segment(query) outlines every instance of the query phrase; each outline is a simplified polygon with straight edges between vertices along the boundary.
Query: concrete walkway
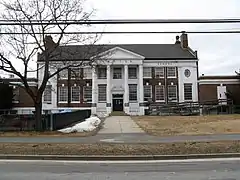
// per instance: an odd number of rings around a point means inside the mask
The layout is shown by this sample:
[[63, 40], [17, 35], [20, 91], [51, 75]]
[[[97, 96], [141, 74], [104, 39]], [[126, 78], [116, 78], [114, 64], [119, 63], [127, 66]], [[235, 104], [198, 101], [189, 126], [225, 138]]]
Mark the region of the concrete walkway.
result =
[[109, 118], [108, 116], [104, 122], [103, 129], [102, 128], [99, 132], [99, 134], [104, 134], [127, 133], [146, 133], [130, 118], [132, 117], [126, 116], [110, 116]]

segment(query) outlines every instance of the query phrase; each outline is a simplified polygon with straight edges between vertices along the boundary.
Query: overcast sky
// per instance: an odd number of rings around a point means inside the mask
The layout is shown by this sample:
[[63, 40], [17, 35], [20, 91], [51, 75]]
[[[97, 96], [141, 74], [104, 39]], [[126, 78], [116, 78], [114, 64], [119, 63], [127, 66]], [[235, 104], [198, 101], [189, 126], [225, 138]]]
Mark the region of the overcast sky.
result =
[[[97, 10], [96, 11], [94, 19], [171, 19], [184, 18], [188, 19], [193, 18], [240, 18], [240, 0], [161, 0], [87, 0], [87, 7], [94, 8]], [[189, 34], [189, 46], [194, 50], [198, 50], [200, 74], [211, 75], [234, 75], [234, 72], [239, 70], [240, 66], [240, 34]], [[109, 25], [105, 26], [99, 25], [93, 28], [94, 30], [117, 31], [179, 31], [222, 30], [240, 30], [240, 23], [236, 24], [176, 24], [166, 25], [160, 24], [156, 25]], [[113, 35], [104, 35], [100, 42], [103, 43], [126, 44], [135, 43], [139, 44], [150, 43], [158, 44], [169, 43], [175, 43], [175, 38], [177, 34], [123, 34], [119, 35], [115, 34]]]
[[[89, 0], [90, 6], [97, 9], [95, 19], [117, 19], [115, 18], [123, 19], [137, 19], [144, 18], [146, 19], [185, 18], [240, 18], [240, 0], [167, 0], [93, 0]], [[234, 72], [240, 68], [240, 34], [189, 34], [189, 46], [193, 49], [198, 51], [199, 57], [200, 74], [211, 75], [230, 75], [235, 74]], [[161, 25], [108, 25], [104, 27], [105, 31], [158, 31], [171, 30], [175, 31], [190, 30], [194, 31], [203, 30], [240, 30], [240, 23], [238, 24], [183, 24]], [[157, 34], [151, 35], [147, 34], [129, 35], [104, 35], [101, 42], [110, 43], [174, 43], [176, 34]]]

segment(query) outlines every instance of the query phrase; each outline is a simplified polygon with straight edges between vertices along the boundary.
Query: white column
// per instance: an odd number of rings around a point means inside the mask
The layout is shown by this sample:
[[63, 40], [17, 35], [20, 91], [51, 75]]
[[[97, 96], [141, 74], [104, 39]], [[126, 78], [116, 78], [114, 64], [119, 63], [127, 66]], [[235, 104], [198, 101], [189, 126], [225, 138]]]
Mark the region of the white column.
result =
[[128, 79], [128, 65], [124, 65], [124, 91], [125, 89], [124, 94], [124, 112], [127, 114], [129, 114], [129, 94]]
[[97, 113], [97, 101], [96, 96], [97, 92], [96, 79], [97, 78], [96, 75], [97, 77], [96, 70], [96, 66], [94, 66], [92, 70], [92, 101], [91, 114], [94, 115]]
[[110, 65], [107, 65], [107, 100], [106, 107], [108, 116], [111, 112], [112, 110], [111, 106], [112, 108], [111, 103], [112, 105], [111, 100], [111, 76]]
[[138, 76], [139, 80], [139, 106], [140, 112], [139, 110], [139, 115], [144, 115], [144, 94], [143, 79], [143, 65], [141, 65], [143, 64], [139, 65], [139, 78]]

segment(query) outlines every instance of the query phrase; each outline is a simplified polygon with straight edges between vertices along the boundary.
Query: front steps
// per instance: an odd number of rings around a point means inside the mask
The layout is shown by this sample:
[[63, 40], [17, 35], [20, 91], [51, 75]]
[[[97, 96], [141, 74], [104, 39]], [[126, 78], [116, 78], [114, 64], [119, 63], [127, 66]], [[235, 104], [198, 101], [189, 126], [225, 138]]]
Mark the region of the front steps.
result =
[[114, 111], [109, 115], [112, 116], [128, 116], [125, 112], [121, 111]]

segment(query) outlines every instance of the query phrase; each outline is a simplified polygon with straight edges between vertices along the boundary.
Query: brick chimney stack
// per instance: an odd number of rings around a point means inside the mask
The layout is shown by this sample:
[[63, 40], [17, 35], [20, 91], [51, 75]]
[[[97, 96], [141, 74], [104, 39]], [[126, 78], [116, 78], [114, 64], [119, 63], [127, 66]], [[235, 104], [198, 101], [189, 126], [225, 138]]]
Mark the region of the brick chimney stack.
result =
[[55, 43], [50, 35], [46, 35], [45, 38], [45, 44], [46, 50], [50, 51], [54, 49], [55, 47], [56, 49], [57, 44]]
[[183, 31], [181, 37], [181, 47], [184, 49], [188, 48], [188, 35], [184, 32], [186, 31]]

